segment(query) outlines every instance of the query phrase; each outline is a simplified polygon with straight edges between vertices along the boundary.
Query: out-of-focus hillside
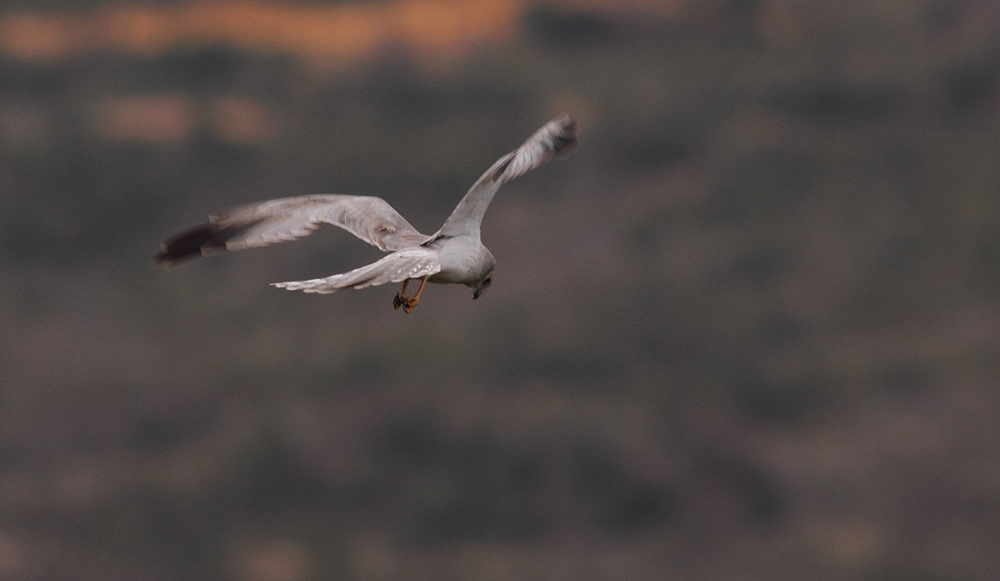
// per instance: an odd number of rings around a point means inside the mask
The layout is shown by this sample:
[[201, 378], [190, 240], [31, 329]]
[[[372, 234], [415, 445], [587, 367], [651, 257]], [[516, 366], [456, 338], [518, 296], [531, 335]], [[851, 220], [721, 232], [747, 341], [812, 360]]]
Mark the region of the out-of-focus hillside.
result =
[[[0, 405], [0, 579], [671, 579], [992, 579], [1000, 566], [1000, 352], [1000, 163], [1000, 10], [987, 0], [802, 2], [486, 1], [34, 3], [22, 0], [0, 8]], [[276, 197], [325, 192], [381, 195], [425, 233], [435, 230], [479, 173], [562, 110], [580, 121], [580, 150], [503, 187], [484, 221], [483, 238], [499, 262], [492, 291], [474, 303], [467, 289], [432, 285], [409, 317], [390, 308], [395, 287], [319, 296], [277, 291], [266, 283], [342, 273], [380, 255], [344, 232], [323, 230], [298, 243], [208, 258], [165, 272], [148, 267], [161, 239], [227, 206]]]

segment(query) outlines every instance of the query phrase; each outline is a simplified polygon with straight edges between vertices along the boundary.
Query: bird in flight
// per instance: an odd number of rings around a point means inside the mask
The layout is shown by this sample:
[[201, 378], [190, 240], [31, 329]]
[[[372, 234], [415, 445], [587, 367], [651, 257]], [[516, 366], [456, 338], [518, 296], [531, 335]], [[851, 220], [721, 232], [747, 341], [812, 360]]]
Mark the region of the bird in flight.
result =
[[[490, 286], [496, 262], [492, 254], [480, 241], [480, 224], [488, 207], [501, 185], [571, 150], [577, 143], [575, 121], [564, 114], [544, 125], [515, 150], [501, 157], [471, 187], [438, 231], [431, 235], [421, 234], [384, 200], [378, 197], [324, 194], [285, 198], [237, 207], [221, 214], [210, 216], [208, 221], [165, 240], [161, 245], [161, 252], [152, 259], [154, 265], [169, 267], [193, 258], [218, 252], [265, 246], [306, 236], [325, 223], [337, 226], [390, 254], [375, 262], [345, 273], [307, 280], [273, 283], [278, 288], [325, 294], [348, 288], [358, 289], [390, 283], [403, 283], [392, 305], [409, 313], [417, 306], [426, 282], [463, 284], [474, 290], [473, 299], [478, 299]], [[410, 281], [420, 281], [415, 295], [405, 294]]]

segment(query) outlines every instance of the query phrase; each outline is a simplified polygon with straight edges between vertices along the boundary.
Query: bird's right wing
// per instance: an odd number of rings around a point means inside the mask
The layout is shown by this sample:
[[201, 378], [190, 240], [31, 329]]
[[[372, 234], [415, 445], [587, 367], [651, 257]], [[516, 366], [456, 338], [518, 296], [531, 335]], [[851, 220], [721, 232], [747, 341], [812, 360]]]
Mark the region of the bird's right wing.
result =
[[567, 115], [563, 114], [548, 123], [538, 130], [517, 149], [503, 156], [480, 177], [462, 199], [436, 235], [441, 236], [478, 235], [482, 219], [492, 199], [502, 184], [544, 164], [556, 157], [572, 149], [577, 143], [577, 123]]
[[384, 251], [392, 251], [418, 245], [428, 240], [428, 236], [420, 233], [386, 202], [379, 197], [338, 195], [327, 194], [285, 198], [237, 207], [222, 214], [210, 216], [209, 221], [163, 241], [161, 253], [153, 258], [155, 264], [170, 266], [188, 259], [216, 252], [265, 246], [306, 236], [324, 223], [335, 225]]
[[328, 277], [308, 280], [272, 283], [273, 286], [290, 290], [300, 290], [307, 293], [329, 294], [347, 288], [361, 289], [370, 286], [376, 286], [388, 283], [396, 283], [411, 279], [423, 278], [440, 272], [441, 266], [436, 252], [427, 248], [415, 247], [394, 252], [376, 262], [342, 274], [336, 274]]

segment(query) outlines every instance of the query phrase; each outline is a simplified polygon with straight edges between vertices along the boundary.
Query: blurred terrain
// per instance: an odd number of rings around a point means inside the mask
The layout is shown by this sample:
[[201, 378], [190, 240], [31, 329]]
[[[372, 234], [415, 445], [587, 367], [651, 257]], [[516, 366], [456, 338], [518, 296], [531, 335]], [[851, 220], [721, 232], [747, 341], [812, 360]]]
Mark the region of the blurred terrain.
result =
[[[10, 0], [0, 10], [0, 580], [139, 579], [301, 580], [706, 579], [988, 580], [1000, 573], [1000, 12], [990, 0], [708, 0], [701, 2], [637, 0], [405, 0], [302, 2]], [[563, 110], [580, 122], [580, 149], [568, 160], [546, 166], [504, 186], [485, 217], [483, 238], [499, 262], [493, 289], [477, 302], [464, 287], [430, 286], [412, 316], [390, 309], [395, 287], [318, 296], [278, 291], [267, 284], [344, 272], [380, 255], [343, 231], [323, 230], [297, 243], [201, 260], [167, 272], [148, 267], [161, 239], [231, 205], [277, 197], [326, 192], [381, 195], [423, 232], [434, 232], [481, 171]]]

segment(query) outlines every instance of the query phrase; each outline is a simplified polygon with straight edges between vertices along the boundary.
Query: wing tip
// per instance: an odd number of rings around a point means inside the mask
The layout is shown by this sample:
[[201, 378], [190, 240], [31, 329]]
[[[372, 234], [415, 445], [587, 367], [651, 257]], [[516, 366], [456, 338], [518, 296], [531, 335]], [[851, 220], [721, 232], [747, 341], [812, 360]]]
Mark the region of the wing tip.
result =
[[488, 174], [485, 179], [496, 182], [503, 182], [518, 176], [533, 168], [543, 164], [552, 159], [562, 158], [578, 145], [577, 135], [578, 127], [576, 121], [565, 112], [547, 123], [526, 140], [522, 147], [529, 146], [541, 148], [541, 159], [532, 161], [527, 167], [515, 171], [513, 175], [507, 175], [508, 170], [518, 155], [518, 151], [511, 152], [499, 160]]
[[270, 283], [270, 286], [290, 291], [299, 291], [311, 294], [331, 294], [341, 289], [334, 286], [326, 284], [329, 282], [325, 279], [313, 279], [302, 281], [293, 281]]
[[554, 125], [556, 130], [551, 136], [551, 140], [549, 145], [555, 154], [562, 154], [572, 149], [578, 145], [577, 134], [578, 130], [578, 126], [576, 121], [566, 113], [562, 113], [550, 122], [550, 125]]
[[151, 258], [151, 262], [154, 267], [160, 267], [169, 268], [200, 257], [229, 250], [237, 250], [247, 247], [244, 245], [234, 244], [232, 240], [251, 227], [257, 224], [259, 220], [251, 221], [239, 224], [227, 225], [218, 220], [210, 220], [182, 232], [161, 242], [161, 252]]
[[208, 222], [194, 227], [172, 237], [161, 243], [161, 252], [151, 258], [151, 262], [154, 267], [160, 267], [169, 268], [190, 260], [195, 259], [203, 255], [204, 249], [209, 248], [220, 234], [220, 229], [214, 224]]

